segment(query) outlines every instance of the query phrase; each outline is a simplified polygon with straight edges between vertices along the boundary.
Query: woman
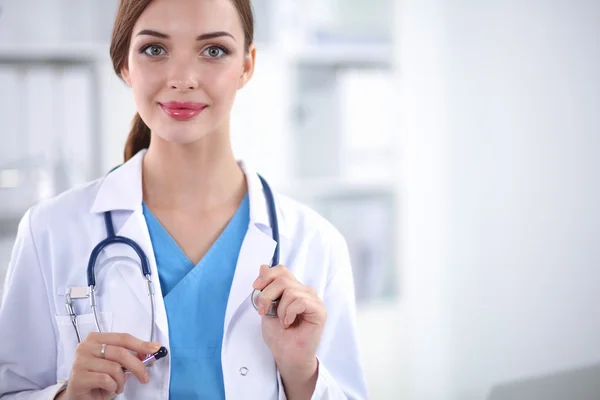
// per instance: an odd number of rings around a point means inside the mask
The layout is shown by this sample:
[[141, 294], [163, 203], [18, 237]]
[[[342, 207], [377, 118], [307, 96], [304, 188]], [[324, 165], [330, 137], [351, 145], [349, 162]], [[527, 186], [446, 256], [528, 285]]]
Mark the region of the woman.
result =
[[[103, 399], [121, 395], [129, 399], [200, 398], [263, 399], [366, 398], [366, 391], [356, 341], [352, 274], [345, 242], [334, 228], [308, 209], [280, 195], [274, 196], [280, 243], [275, 243], [266, 185], [245, 163], [235, 161], [230, 144], [229, 117], [236, 93], [252, 77], [256, 51], [253, 41], [253, 21], [250, 0], [122, 0], [118, 11], [110, 49], [115, 71], [132, 89], [138, 112], [125, 148], [125, 164], [102, 179], [70, 191], [29, 210], [21, 222], [8, 273], [0, 318], [0, 396], [24, 398]], [[148, 283], [141, 275], [137, 253], [123, 243], [105, 247], [94, 264], [98, 322], [88, 301], [86, 265], [96, 244], [114, 234], [137, 242], [147, 256], [150, 273]], [[149, 368], [140, 360], [163, 345], [170, 354]], [[249, 297], [253, 289], [259, 290], [256, 312]], [[270, 262], [280, 250], [280, 264], [269, 268]], [[265, 315], [276, 299], [276, 317]], [[146, 283], [154, 293], [154, 306], [149, 299]]]

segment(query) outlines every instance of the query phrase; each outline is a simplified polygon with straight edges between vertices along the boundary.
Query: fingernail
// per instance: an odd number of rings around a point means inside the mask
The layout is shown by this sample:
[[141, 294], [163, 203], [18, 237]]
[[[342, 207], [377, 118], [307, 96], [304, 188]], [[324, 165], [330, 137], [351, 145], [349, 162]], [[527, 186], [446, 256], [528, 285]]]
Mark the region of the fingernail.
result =
[[149, 381], [149, 375], [147, 371], [144, 376], [144, 383], [148, 383]]
[[162, 347], [161, 344], [154, 342], [150, 342], [149, 341], [148, 346], [152, 352], [156, 352], [157, 351]]
[[287, 327], [289, 326], [288, 319], [287, 315], [284, 319], [284, 326]]

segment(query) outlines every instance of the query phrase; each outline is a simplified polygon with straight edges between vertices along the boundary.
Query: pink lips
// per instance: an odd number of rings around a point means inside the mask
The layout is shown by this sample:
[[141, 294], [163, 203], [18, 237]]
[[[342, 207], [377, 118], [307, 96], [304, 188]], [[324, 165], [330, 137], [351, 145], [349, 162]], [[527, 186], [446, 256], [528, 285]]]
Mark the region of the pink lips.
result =
[[207, 105], [203, 103], [189, 102], [182, 102], [172, 101], [174, 102], [159, 103], [164, 112], [169, 116], [177, 120], [188, 120], [200, 114], [207, 106]]

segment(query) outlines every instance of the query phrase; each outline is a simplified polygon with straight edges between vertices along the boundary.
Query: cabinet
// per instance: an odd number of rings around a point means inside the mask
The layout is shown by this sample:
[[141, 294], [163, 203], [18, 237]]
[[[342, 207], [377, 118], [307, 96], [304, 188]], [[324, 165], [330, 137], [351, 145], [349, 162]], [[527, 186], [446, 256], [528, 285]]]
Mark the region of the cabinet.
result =
[[0, 0], [0, 45], [20, 45], [24, 44], [47, 45], [108, 42], [111, 34], [113, 20], [118, 4], [118, 0]]
[[3, 144], [0, 154], [0, 219], [11, 219], [20, 217], [26, 209], [43, 199], [98, 176], [100, 169], [100, 146], [102, 110], [100, 104], [99, 66], [104, 59], [100, 52], [89, 46], [81, 47], [58, 46], [0, 45], [0, 84], [4, 89], [0, 94], [0, 102], [4, 123], [0, 138]]
[[0, 0], [0, 105], [0, 117], [3, 122], [0, 139], [0, 296], [19, 220], [27, 209], [41, 200], [100, 175], [105, 171], [103, 138], [106, 127], [110, 127], [109, 116], [119, 109], [111, 109], [111, 93], [117, 93], [106, 74], [111, 71], [107, 45], [118, 0]]

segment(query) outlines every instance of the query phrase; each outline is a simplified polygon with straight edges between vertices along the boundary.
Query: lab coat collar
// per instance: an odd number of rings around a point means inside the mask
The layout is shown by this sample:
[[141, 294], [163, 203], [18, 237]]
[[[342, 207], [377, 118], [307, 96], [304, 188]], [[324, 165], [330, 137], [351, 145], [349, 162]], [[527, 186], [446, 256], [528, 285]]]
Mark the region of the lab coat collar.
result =
[[126, 162], [109, 173], [101, 180], [99, 189], [91, 209], [91, 213], [102, 213], [107, 211], [122, 210], [134, 211], [141, 207], [142, 199], [142, 162], [147, 150], [143, 149]]
[[250, 220], [251, 224], [268, 228], [270, 228], [270, 224], [267, 204], [264, 195], [262, 182], [260, 180], [256, 171], [255, 171], [243, 161], [238, 161], [238, 164], [244, 173], [247, 181], [250, 211]]
[[[143, 149], [126, 162], [105, 176], [102, 180], [94, 202], [91, 209], [91, 213], [99, 213], [116, 210], [125, 210], [134, 211], [140, 209], [143, 197], [142, 182], [142, 160], [148, 149]], [[237, 162], [246, 177], [250, 202], [250, 222], [255, 225], [270, 228], [267, 205], [264, 197], [262, 184], [256, 172], [242, 160]]]
[[[243, 304], [251, 307], [249, 300], [253, 281], [257, 278], [260, 265], [270, 263], [276, 244], [272, 237], [267, 203], [264, 196], [262, 183], [254, 170], [242, 161], [237, 162], [245, 174], [248, 188], [250, 212], [250, 222], [247, 233], [241, 248], [227, 306], [225, 322], [225, 335], [229, 332], [230, 323]], [[91, 212], [96, 213], [119, 210], [132, 211], [118, 230], [117, 235], [128, 237], [139, 243], [149, 258], [152, 276], [158, 277], [150, 236], [145, 226], [141, 204], [143, 199], [142, 182], [142, 160], [147, 150], [142, 150], [125, 163], [104, 177], [100, 184]], [[132, 290], [148, 313], [151, 313], [143, 285], [143, 280], [137, 279], [139, 271], [133, 269], [121, 271]], [[157, 325], [164, 335], [168, 338], [166, 311], [162, 302], [156, 302]], [[121, 255], [122, 250], [110, 246], [104, 250], [108, 257], [117, 257]], [[157, 296], [162, 296], [158, 279], [154, 278], [155, 292]]]

